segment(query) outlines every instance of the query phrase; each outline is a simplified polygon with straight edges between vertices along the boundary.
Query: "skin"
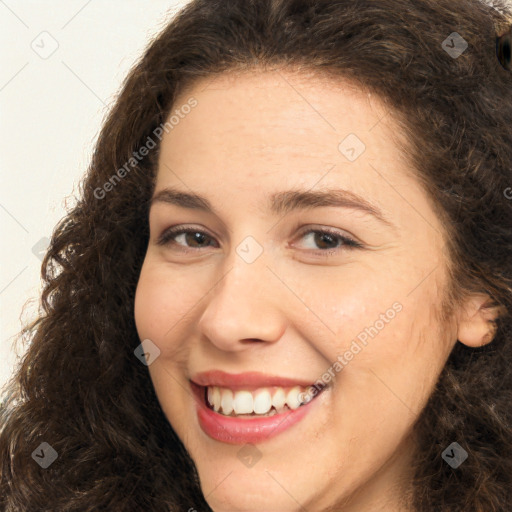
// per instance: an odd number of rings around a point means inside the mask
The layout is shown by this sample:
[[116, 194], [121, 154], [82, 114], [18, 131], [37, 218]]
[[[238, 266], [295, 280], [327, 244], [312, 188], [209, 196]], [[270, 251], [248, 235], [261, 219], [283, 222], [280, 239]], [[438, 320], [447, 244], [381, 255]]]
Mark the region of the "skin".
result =
[[[408, 489], [414, 446], [411, 429], [427, 401], [456, 340], [476, 347], [489, 337], [491, 317], [482, 306], [488, 297], [473, 294], [442, 323], [442, 301], [448, 285], [444, 229], [429, 200], [395, 142], [399, 130], [381, 100], [346, 82], [282, 70], [224, 74], [213, 80], [201, 80], [177, 99], [176, 108], [193, 96], [199, 104], [163, 137], [154, 195], [169, 186], [206, 196], [219, 215], [155, 201], [150, 210], [150, 238], [135, 297], [135, 319], [140, 340], [149, 338], [160, 348], [160, 355], [148, 368], [162, 409], [196, 464], [205, 498], [215, 512], [239, 511], [266, 512], [341, 510], [345, 512], [412, 511], [402, 500]], [[337, 373], [308, 416], [284, 432], [257, 445], [262, 459], [248, 468], [236, 457], [240, 447], [211, 439], [200, 429], [187, 379], [197, 372], [218, 368], [230, 373], [255, 371], [316, 381], [349, 349], [353, 340], [397, 303], [403, 308]], [[271, 193], [297, 188], [321, 190], [333, 187], [351, 191], [379, 209], [390, 224], [354, 207], [323, 206], [276, 216], [265, 208]], [[339, 143], [352, 132], [366, 144], [366, 150], [352, 163], [338, 149]], [[356, 249], [313, 235], [309, 230], [331, 228], [364, 244]], [[249, 235], [264, 249], [250, 265], [236, 253], [237, 247]], [[169, 226], [186, 225], [193, 233], [178, 235], [166, 246], [157, 245], [157, 239]], [[194, 228], [208, 232], [203, 240], [194, 239]]]

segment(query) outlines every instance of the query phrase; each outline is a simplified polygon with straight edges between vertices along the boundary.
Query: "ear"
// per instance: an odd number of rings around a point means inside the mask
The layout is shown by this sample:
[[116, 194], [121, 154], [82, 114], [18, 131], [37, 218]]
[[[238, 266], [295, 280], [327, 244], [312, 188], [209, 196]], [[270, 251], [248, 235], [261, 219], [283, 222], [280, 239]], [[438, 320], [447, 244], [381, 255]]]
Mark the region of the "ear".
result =
[[458, 313], [458, 320], [457, 339], [465, 345], [476, 348], [490, 343], [494, 338], [496, 331], [496, 326], [495, 321], [501, 314], [502, 308], [493, 304], [489, 296], [484, 294], [472, 294], [465, 299]]

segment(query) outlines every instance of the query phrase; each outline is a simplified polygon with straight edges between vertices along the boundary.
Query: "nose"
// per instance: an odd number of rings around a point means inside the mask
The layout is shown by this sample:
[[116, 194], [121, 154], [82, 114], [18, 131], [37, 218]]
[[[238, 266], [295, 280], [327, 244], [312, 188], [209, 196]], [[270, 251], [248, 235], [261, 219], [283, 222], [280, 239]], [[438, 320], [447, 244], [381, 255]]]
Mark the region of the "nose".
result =
[[219, 349], [225, 351], [241, 351], [258, 342], [274, 343], [280, 339], [286, 329], [285, 316], [280, 308], [285, 300], [282, 294], [285, 287], [268, 268], [261, 257], [250, 265], [235, 255], [227, 272], [213, 288], [208, 295], [210, 299], [198, 323], [199, 330], [209, 341]]

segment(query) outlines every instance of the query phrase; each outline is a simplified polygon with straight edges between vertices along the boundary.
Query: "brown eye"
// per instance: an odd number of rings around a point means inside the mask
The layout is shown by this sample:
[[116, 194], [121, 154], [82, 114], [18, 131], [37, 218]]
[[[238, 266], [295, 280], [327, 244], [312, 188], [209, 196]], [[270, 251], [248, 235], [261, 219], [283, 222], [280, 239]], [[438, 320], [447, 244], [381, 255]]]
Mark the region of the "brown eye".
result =
[[[201, 230], [182, 227], [177, 227], [168, 229], [161, 235], [157, 241], [157, 245], [176, 245], [185, 248], [198, 249], [209, 246], [204, 242], [212, 239], [208, 234]], [[181, 243], [176, 242], [175, 239], [182, 234], [182, 238]]]
[[332, 251], [338, 251], [362, 248], [362, 244], [344, 234], [337, 231], [323, 228], [325, 229], [312, 229], [302, 232], [300, 239], [308, 241], [314, 245], [314, 247], [306, 248], [306, 250], [314, 251], [316, 254], [324, 256], [332, 255]]
[[[311, 251], [316, 254], [324, 256], [332, 255], [333, 251], [340, 251], [344, 250], [362, 248], [362, 244], [344, 234], [337, 231], [325, 229], [311, 229], [307, 231], [303, 231], [300, 238], [308, 241], [315, 246], [305, 249]], [[157, 244], [163, 246], [175, 246], [179, 250], [187, 251], [187, 249], [195, 250], [211, 246], [213, 244], [205, 243], [214, 239], [205, 232], [199, 229], [188, 228], [181, 226], [177, 226], [168, 229], [158, 238]], [[177, 241], [178, 236], [181, 236], [181, 240]]]

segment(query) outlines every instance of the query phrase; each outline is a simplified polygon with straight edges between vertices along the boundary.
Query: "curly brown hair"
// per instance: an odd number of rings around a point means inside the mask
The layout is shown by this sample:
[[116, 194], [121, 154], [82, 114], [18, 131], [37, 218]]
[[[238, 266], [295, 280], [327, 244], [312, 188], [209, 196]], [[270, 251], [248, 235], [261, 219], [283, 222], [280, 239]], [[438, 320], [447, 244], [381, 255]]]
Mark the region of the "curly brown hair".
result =
[[[75, 206], [55, 228], [41, 271], [44, 282], [40, 317], [19, 334], [28, 347], [5, 391], [0, 418], [0, 511], [163, 511], [210, 510], [201, 491], [195, 466], [161, 410], [146, 367], [133, 355], [140, 342], [134, 322], [134, 295], [149, 238], [148, 208], [153, 189], [159, 146], [140, 159], [113, 184], [112, 177], [168, 118], [178, 94], [198, 79], [237, 69], [263, 69], [268, 66], [293, 66], [354, 80], [364, 89], [375, 92], [389, 104], [407, 136], [409, 157], [449, 232], [454, 301], [468, 291], [486, 292], [501, 309], [493, 342], [476, 349], [457, 343], [415, 428], [420, 444], [411, 473], [414, 478], [414, 511], [506, 512], [512, 501], [512, 76], [499, 61], [495, 42], [511, 26], [512, 8], [505, 0], [494, 2], [494, 8], [479, 0], [192, 0], [150, 44], [130, 73], [102, 129]], [[440, 454], [456, 439], [462, 440], [470, 456], [456, 471], [444, 462]], [[45, 470], [31, 456], [45, 441], [59, 454], [56, 460]], [[469, 44], [456, 59], [442, 44], [455, 31]], [[98, 193], [110, 182], [108, 195]]]

